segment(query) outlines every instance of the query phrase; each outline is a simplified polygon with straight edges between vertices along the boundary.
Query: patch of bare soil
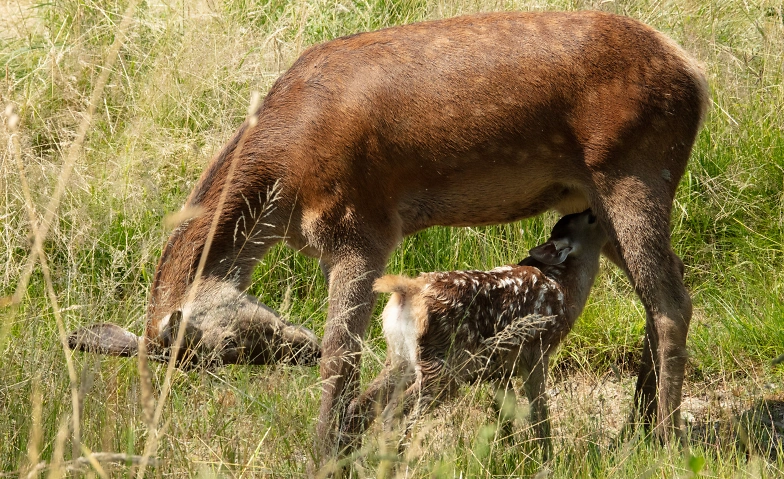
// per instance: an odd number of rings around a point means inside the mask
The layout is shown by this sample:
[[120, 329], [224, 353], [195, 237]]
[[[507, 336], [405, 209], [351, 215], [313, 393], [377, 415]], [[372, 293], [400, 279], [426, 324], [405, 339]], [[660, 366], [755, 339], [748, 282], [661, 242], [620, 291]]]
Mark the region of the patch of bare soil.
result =
[[[681, 413], [690, 445], [710, 451], [737, 451], [775, 461], [784, 447], [784, 389], [782, 385], [760, 384], [752, 379], [689, 383], [685, 386]], [[555, 448], [572, 447], [580, 448], [593, 443], [603, 448], [613, 445], [630, 416], [636, 377], [627, 375], [619, 377], [611, 373], [600, 376], [579, 373], [557, 377], [548, 390]], [[410, 444], [409, 457], [426, 457], [434, 451], [448, 451], [459, 442], [474, 443], [484, 427], [493, 424], [498, 417], [490, 387], [474, 385], [463, 390], [457, 398], [443, 405], [418, 422]], [[513, 434], [524, 439], [531, 436], [528, 420], [528, 406], [519, 381], [513, 385], [517, 393], [515, 420]], [[627, 440], [634, 441], [640, 440], [637, 436]]]
[[757, 455], [774, 460], [784, 451], [784, 389], [781, 384], [760, 384], [750, 379], [741, 381], [725, 382], [719, 381], [694, 384], [684, 393], [683, 414], [690, 436], [690, 442], [695, 445], [701, 445], [706, 448], [731, 449], [738, 449], [749, 455]]
[[[784, 387], [774, 384], [760, 384], [751, 379], [727, 381], [722, 380], [687, 384], [684, 389], [681, 414], [691, 446], [722, 450], [733, 449], [775, 460], [784, 446]], [[601, 377], [578, 375], [563, 378], [550, 390], [553, 421], [561, 434], [568, 434], [574, 421], [593, 422], [593, 429], [606, 437], [615, 437], [629, 417], [636, 378], [629, 376], [621, 378], [608, 374]]]
[[[760, 384], [751, 379], [727, 381], [721, 380], [689, 384], [685, 385], [681, 412], [691, 446], [722, 450], [733, 449], [775, 460], [784, 447], [784, 386], [773, 384]], [[619, 378], [611, 374], [595, 377], [578, 374], [559, 380], [549, 392], [551, 397], [551, 412], [557, 435], [567, 438], [574, 429], [574, 423], [581, 423], [598, 436], [606, 439], [616, 437], [629, 417], [636, 378], [631, 376]]]

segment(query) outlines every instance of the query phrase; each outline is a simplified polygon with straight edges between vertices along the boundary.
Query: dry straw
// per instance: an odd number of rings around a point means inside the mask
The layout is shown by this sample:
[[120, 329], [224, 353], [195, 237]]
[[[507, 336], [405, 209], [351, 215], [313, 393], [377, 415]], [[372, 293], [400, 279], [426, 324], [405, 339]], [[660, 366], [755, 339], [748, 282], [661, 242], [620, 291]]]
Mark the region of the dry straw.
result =
[[[33, 244], [25, 266], [14, 294], [11, 298], [3, 301], [4, 305], [10, 304], [12, 308], [10, 315], [0, 332], [0, 342], [4, 342], [7, 337], [9, 327], [13, 322], [35, 266], [36, 262], [40, 263], [47, 294], [53, 311], [67, 366], [71, 388], [72, 404], [71, 425], [64, 421], [59, 428], [55, 445], [52, 463], [47, 477], [57, 478], [62, 476], [62, 466], [65, 443], [71, 431], [75, 457], [82, 451], [80, 436], [80, 398], [77, 375], [67, 343], [67, 335], [47, 259], [44, 252], [43, 245], [53, 221], [89, 131], [96, 108], [100, 101], [133, 18], [132, 15], [139, 1], [133, 0], [127, 7], [104, 66], [91, 94], [87, 110], [80, 123], [76, 137], [69, 148], [59, 175], [57, 185], [40, 222], [36, 212], [29, 186], [24, 173], [19, 142], [16, 132], [19, 122], [19, 118], [10, 107], [6, 107], [7, 124], [11, 134], [11, 148], [19, 172], [21, 185], [33, 238]], [[28, 457], [32, 460], [37, 459], [38, 451], [37, 438], [34, 433], [30, 439], [31, 443], [28, 449]], [[35, 474], [41, 468], [37, 465], [32, 467], [30, 474]]]
[[[233, 180], [237, 161], [241, 155], [247, 135], [257, 125], [257, 118], [256, 113], [261, 102], [261, 94], [254, 92], [248, 109], [247, 126], [239, 141], [228, 168], [219, 200], [212, 218], [211, 226], [207, 236], [193, 282], [190, 287], [184, 303], [188, 304], [194, 300], [200, 284], [209, 251], [211, 247], [220, 216]], [[189, 316], [185, 313], [179, 326], [176, 338], [172, 346], [163, 385], [154, 415], [148, 426], [149, 431], [137, 477], [139, 479], [144, 476], [149, 459], [157, 449], [159, 434], [158, 426], [171, 386], [172, 377], [180, 349], [184, 342]]]

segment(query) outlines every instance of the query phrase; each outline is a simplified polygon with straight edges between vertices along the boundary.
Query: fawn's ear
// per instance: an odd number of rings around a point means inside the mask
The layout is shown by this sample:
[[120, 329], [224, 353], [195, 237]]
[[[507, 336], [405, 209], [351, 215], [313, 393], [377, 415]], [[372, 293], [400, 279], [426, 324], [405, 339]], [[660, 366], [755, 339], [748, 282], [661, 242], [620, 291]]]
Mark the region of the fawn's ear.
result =
[[71, 334], [68, 339], [68, 345], [70, 349], [96, 353], [119, 356], [132, 356], [136, 354], [138, 350], [138, 342], [140, 338], [134, 334], [116, 325], [108, 323], [102, 323], [82, 328], [76, 331]]
[[528, 255], [541, 262], [550, 265], [556, 265], [564, 262], [573, 248], [569, 244], [551, 240], [530, 250]]

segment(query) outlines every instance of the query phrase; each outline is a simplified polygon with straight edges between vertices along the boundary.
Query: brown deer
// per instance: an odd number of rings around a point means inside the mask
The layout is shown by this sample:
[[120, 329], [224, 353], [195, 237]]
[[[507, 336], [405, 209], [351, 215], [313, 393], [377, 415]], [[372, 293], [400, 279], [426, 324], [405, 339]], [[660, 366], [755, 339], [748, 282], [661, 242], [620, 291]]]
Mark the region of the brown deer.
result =
[[[337, 453], [337, 431], [348, 404], [357, 394], [361, 345], [376, 297], [372, 287], [401, 238], [433, 225], [466, 226], [506, 223], [554, 209], [565, 214], [592, 209], [611, 239], [603, 253], [626, 271], [647, 312], [646, 335], [635, 400], [644, 420], [656, 426], [656, 434], [665, 440], [679, 430], [679, 410], [686, 357], [685, 341], [691, 316], [691, 300], [680, 275], [681, 262], [671, 249], [669, 225], [673, 198], [708, 106], [708, 88], [701, 67], [668, 37], [635, 20], [604, 13], [590, 11], [569, 13], [488, 13], [413, 24], [340, 38], [309, 48], [273, 85], [251, 121], [246, 121], [205, 171], [185, 204], [203, 212], [170, 234], [151, 287], [145, 335], [150, 343], [166, 347], [174, 316], [191, 325], [186, 343], [200, 335], [225, 339], [207, 344], [220, 349], [231, 336], [256, 333], [273, 314], [243, 293], [259, 260], [279, 240], [320, 261], [328, 280], [329, 307], [321, 354], [322, 399], [316, 431], [319, 455], [324, 461]], [[276, 184], [278, 201], [260, 222], [258, 211]], [[212, 240], [198, 284], [193, 283], [209, 235]]]
[[401, 413], [412, 416], [406, 428], [426, 410], [453, 396], [461, 383], [492, 379], [508, 386], [509, 376], [523, 376], [526, 395], [531, 406], [531, 421], [542, 444], [544, 458], [551, 454], [550, 425], [545, 391], [549, 358], [572, 328], [582, 311], [599, 268], [599, 256], [607, 238], [594, 215], [588, 210], [584, 213], [565, 216], [555, 225], [548, 241], [530, 251], [530, 256], [517, 265], [501, 267], [488, 271], [462, 271], [423, 273], [416, 278], [388, 275], [376, 281], [374, 291], [393, 293], [382, 314], [384, 335], [387, 343], [386, 365], [364, 393], [349, 404], [342, 430], [343, 442], [355, 441], [381, 410], [387, 422], [398, 409], [397, 400], [402, 400]]

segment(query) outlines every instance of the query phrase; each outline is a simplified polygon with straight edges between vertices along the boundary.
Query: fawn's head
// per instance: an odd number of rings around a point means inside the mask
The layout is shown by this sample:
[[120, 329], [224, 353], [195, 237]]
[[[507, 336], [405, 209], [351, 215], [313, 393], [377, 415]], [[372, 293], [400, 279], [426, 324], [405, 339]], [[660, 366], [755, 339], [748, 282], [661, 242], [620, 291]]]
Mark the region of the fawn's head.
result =
[[589, 209], [579, 213], [565, 216], [556, 223], [547, 242], [530, 250], [530, 256], [545, 264], [554, 265], [563, 263], [568, 257], [577, 258], [588, 256], [597, 258], [607, 240], [607, 236], [596, 216]]

